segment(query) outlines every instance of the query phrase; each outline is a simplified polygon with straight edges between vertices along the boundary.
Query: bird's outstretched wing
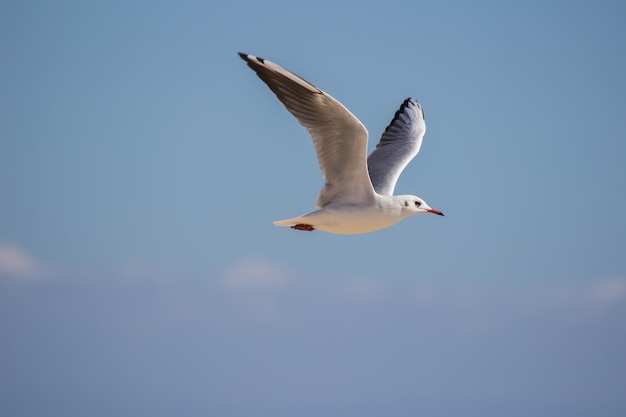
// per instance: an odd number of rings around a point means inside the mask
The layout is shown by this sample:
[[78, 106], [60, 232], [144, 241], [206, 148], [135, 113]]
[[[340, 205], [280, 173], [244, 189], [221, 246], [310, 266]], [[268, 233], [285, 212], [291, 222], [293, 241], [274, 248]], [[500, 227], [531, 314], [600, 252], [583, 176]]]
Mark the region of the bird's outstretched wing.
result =
[[278, 65], [264, 59], [250, 55], [239, 53], [240, 57], [247, 63], [268, 86], [285, 106], [308, 131], [312, 138], [321, 170], [325, 180], [325, 185], [317, 199], [317, 206], [321, 208], [331, 203], [359, 203], [373, 198], [374, 192], [367, 169], [367, 131], [361, 122], [340, 103], [329, 95], [303, 79]]
[[423, 111], [420, 104], [412, 98], [408, 98], [402, 104], [383, 134], [375, 149], [369, 156], [367, 160], [370, 179], [376, 192], [382, 195], [392, 195], [397, 181], [402, 171], [419, 152], [426, 129]]

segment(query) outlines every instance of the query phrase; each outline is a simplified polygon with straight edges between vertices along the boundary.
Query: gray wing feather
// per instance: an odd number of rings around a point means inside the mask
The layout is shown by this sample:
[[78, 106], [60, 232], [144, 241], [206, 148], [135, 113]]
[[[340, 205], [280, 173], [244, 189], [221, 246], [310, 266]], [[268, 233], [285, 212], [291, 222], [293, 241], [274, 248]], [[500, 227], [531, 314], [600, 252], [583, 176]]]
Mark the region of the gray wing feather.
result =
[[423, 111], [420, 104], [412, 98], [408, 98], [403, 103], [386, 129], [375, 149], [369, 156], [367, 161], [370, 178], [375, 191], [382, 195], [392, 195], [397, 181], [402, 171], [415, 156], [419, 152], [426, 129]]
[[368, 133], [364, 125], [340, 103], [329, 95], [298, 76], [267, 60], [247, 54], [239, 53], [240, 57], [247, 63], [268, 86], [283, 104], [308, 131], [312, 138], [321, 170], [325, 180], [325, 185], [317, 199], [317, 206], [321, 208], [332, 202], [351, 203], [362, 202], [373, 197], [374, 191], [368, 174], [366, 158]]

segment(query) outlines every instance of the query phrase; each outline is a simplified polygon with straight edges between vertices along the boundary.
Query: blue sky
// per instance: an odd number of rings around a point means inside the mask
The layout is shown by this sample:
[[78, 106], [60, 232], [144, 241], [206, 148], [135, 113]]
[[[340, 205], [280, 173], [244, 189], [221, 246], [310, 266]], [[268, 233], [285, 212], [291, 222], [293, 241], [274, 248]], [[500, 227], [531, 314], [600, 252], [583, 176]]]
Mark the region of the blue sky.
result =
[[[360, 2], [165, 2], [1, 1], [0, 12], [0, 415], [150, 415], [297, 416], [339, 415], [622, 416], [626, 411], [626, 219], [626, 141], [623, 133], [626, 89], [626, 5], [622, 2], [382, 2], [365, 6]], [[417, 216], [380, 232], [356, 236], [298, 232], [273, 226], [271, 222], [311, 211], [322, 182], [309, 136], [237, 55], [238, 51], [259, 55], [288, 68], [340, 100], [369, 128], [371, 149], [403, 100], [411, 95], [423, 104], [428, 128], [421, 151], [401, 176], [396, 193], [419, 195], [447, 216]]]

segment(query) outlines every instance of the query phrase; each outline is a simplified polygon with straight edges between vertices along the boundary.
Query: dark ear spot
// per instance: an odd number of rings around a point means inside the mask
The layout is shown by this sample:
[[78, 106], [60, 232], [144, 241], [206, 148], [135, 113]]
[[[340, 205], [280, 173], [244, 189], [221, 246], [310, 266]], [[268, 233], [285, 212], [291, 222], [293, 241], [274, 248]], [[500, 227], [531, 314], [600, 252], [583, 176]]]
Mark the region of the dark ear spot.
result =
[[408, 201], [406, 201], [405, 200], [404, 205], [408, 207], [409, 205]]

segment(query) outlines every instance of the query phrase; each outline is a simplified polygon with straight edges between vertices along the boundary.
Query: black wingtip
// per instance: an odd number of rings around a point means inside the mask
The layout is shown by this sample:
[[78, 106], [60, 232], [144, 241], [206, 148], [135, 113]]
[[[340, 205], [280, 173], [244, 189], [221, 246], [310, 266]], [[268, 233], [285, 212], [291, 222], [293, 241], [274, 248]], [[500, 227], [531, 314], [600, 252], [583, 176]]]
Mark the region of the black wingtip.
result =
[[405, 100], [401, 106], [400, 110], [398, 111], [402, 111], [410, 104], [408, 103], [412, 103], [415, 105], [420, 109], [422, 114], [422, 118], [425, 119], [425, 115], [423, 109], [418, 101], [414, 99], [411, 97], [410, 97], [406, 99]]
[[410, 103], [415, 101], [410, 97], [406, 99], [405, 99], [398, 110], [396, 111], [392, 120], [385, 130], [386, 131], [390, 129], [394, 124], [399, 117], [409, 105]]
[[418, 101], [411, 97], [407, 97], [409, 98], [405, 99], [401, 106], [402, 110], [403, 109], [412, 103], [413, 104], [418, 106], [420, 105]]
[[260, 63], [264, 65], [265, 61], [263, 58], [254, 56], [240, 52], [238, 52], [238, 55], [245, 61], [250, 64], [254, 62], [253, 58]]

